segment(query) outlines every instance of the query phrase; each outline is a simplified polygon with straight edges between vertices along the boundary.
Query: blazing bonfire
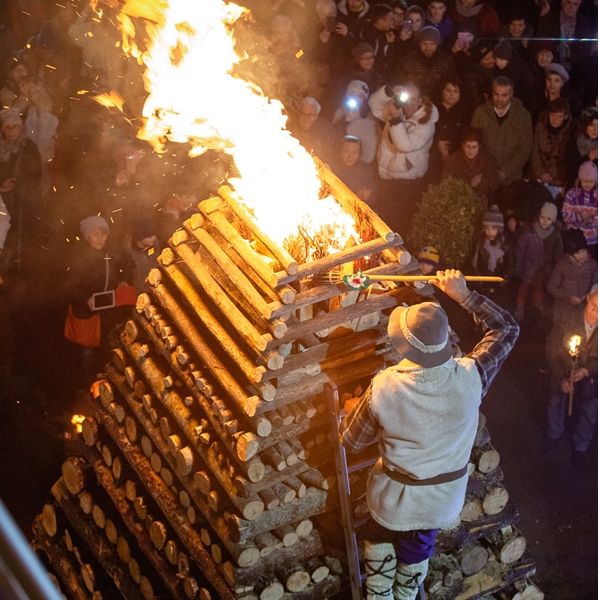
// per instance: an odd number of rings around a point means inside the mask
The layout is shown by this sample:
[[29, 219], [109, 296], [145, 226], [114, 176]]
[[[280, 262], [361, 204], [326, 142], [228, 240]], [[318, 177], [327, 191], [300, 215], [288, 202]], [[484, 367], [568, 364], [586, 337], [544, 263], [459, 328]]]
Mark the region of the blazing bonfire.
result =
[[[54, 500], [35, 521], [36, 547], [47, 554], [64, 588], [76, 598], [118, 597], [263, 600], [328, 598], [340, 592], [350, 597], [333, 457], [336, 435], [327, 400], [356, 396], [376, 372], [400, 360], [386, 334], [388, 309], [420, 299], [414, 287], [387, 283], [349, 291], [342, 283], [322, 283], [321, 275], [334, 271], [397, 275], [415, 270], [416, 263], [393, 232], [318, 159], [308, 154], [288, 132], [282, 105], [233, 73], [238, 59], [232, 37], [236, 19], [248, 17], [243, 8], [216, 0], [129, 1], [120, 14], [124, 47], [146, 65], [144, 123], [139, 135], [160, 150], [166, 141], [188, 143], [194, 156], [213, 148], [233, 156], [238, 173], [175, 232], [148, 279], [153, 291], [139, 295], [135, 313], [126, 325], [95, 396], [95, 416], [83, 419], [78, 452], [63, 464], [62, 476], [52, 489]], [[476, 452], [471, 501], [494, 497], [472, 522], [508, 510], [502, 519], [487, 525], [492, 541], [470, 545], [462, 560], [460, 543], [477, 539], [468, 526], [440, 538], [448, 557], [430, 579], [440, 592], [463, 589], [463, 575], [483, 572], [482, 556], [497, 548], [496, 571], [485, 579], [500, 587], [531, 572], [533, 566], [524, 559], [525, 541], [511, 526], [517, 516], [502, 485], [495, 453], [482, 422], [480, 444]], [[148, 34], [144, 51], [135, 45], [137, 23], [142, 21]], [[198, 80], [210, 82], [210, 90], [195, 92]], [[356, 482], [359, 496], [367, 471], [362, 471]], [[438, 584], [450, 569], [453, 577]]]

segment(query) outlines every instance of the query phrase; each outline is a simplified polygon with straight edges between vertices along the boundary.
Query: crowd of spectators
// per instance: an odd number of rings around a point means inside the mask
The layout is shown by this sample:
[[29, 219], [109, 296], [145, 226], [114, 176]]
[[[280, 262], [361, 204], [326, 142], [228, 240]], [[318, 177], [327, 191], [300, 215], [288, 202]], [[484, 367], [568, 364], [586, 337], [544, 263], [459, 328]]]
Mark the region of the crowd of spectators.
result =
[[[514, 283], [502, 300], [521, 322], [531, 308], [546, 318], [550, 301], [556, 297], [557, 319], [581, 306], [596, 279], [598, 115], [597, 110], [597, 0], [417, 0], [410, 6], [403, 0], [247, 0], [256, 22], [242, 36], [255, 60], [247, 67], [269, 96], [280, 98], [288, 115], [288, 128], [304, 147], [328, 163], [340, 178], [404, 237], [426, 188], [452, 177], [466, 181], [480, 199], [486, 216], [465, 271], [500, 274]], [[201, 200], [212, 194], [234, 166], [226, 155], [213, 151], [191, 160], [184, 145], [172, 143], [160, 154], [136, 138], [144, 101], [143, 68], [136, 59], [123, 53], [118, 23], [122, 0], [71, 0], [55, 4], [40, 0], [9, 0], [0, 9], [0, 289], [14, 278], [32, 279], [49, 246], [58, 250], [51, 260], [61, 277], [58, 291], [75, 316], [84, 317], [91, 312], [90, 281], [102, 292], [127, 283], [142, 292], [146, 275], [172, 233]], [[112, 94], [122, 101], [123, 113], [94, 101], [97, 94]], [[423, 254], [444, 268], [444, 257], [429, 247]], [[212, 93], [209, 82], [198, 82], [198, 93]]]

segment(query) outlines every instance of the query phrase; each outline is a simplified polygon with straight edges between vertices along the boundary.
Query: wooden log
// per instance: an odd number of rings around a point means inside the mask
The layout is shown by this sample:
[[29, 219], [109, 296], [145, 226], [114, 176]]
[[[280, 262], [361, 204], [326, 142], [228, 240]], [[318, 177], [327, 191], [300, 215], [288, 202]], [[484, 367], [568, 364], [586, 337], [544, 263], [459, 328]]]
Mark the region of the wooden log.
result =
[[328, 185], [335, 198], [346, 211], [351, 214], [362, 214], [373, 228], [382, 238], [387, 239], [392, 235], [396, 235], [383, 220], [341, 181], [333, 172], [328, 165], [317, 157], [313, 156], [318, 169], [319, 175], [322, 181]]
[[94, 418], [87, 416], [83, 421], [81, 425], [82, 429], [82, 436], [84, 443], [88, 446], [92, 446], [96, 443], [98, 435], [97, 428], [97, 424]]
[[[173, 494], [152, 470], [144, 467], [144, 462], [143, 454], [127, 440], [115, 426], [108, 416], [100, 413], [101, 421], [117, 444], [136, 472], [142, 483], [152, 496], [171, 525], [178, 533], [179, 538], [223, 599], [234, 600], [231, 591], [222, 577], [217, 571], [211, 557], [205, 550], [198, 533], [193, 528], [180, 508]], [[232, 543], [227, 548], [235, 558], [242, 556], [246, 547]], [[221, 529], [221, 539], [227, 539], [227, 530], [223, 530], [217, 518], [216, 529]]]
[[56, 513], [53, 505], [46, 503], [42, 509], [41, 520], [42, 525], [45, 532], [47, 536], [51, 538], [55, 536], [57, 532], [57, 522]]
[[298, 536], [294, 528], [289, 524], [287, 524], [272, 530], [272, 533], [282, 542], [284, 547], [289, 547], [294, 545], [298, 540]]
[[313, 530], [313, 525], [312, 521], [308, 518], [302, 520], [293, 522], [291, 524], [294, 528], [297, 534], [301, 538], [305, 538], [309, 536]]
[[513, 596], [513, 600], [543, 600], [545, 596], [543, 592], [542, 592], [537, 585], [528, 582], [522, 591], [516, 592], [518, 593]]
[[64, 484], [69, 492], [73, 495], [77, 495], [83, 490], [85, 479], [84, 470], [88, 468], [88, 466], [83, 459], [76, 457], [70, 457], [62, 463], [61, 471]]
[[507, 505], [509, 498], [508, 492], [503, 485], [499, 484], [487, 490], [482, 502], [482, 507], [486, 514], [491, 515], [495, 515], [501, 512]]
[[[74, 600], [90, 600], [91, 597], [86, 589], [81, 577], [79, 570], [73, 566], [71, 555], [62, 544], [58, 543], [54, 540], [47, 538], [38, 514], [32, 526], [35, 537], [33, 543], [33, 547], [43, 551], [47, 556], [53, 568]], [[118, 594], [117, 589], [112, 590]]]
[[342, 323], [356, 319], [370, 313], [395, 307], [412, 297], [414, 293], [408, 286], [396, 288], [378, 296], [329, 313], [325, 313], [303, 322], [290, 326], [284, 338], [270, 342], [267, 348], [272, 349], [280, 344], [295, 340], [309, 334], [329, 329]]
[[227, 186], [221, 186], [218, 191], [219, 196], [226, 202], [228, 206], [235, 215], [269, 251], [275, 259], [281, 265], [288, 275], [295, 275], [299, 268], [297, 262], [283, 248], [273, 241], [267, 233], [262, 230], [256, 221], [249, 213], [245, 207], [239, 203], [232, 190]]
[[199, 334], [193, 324], [163, 284], [157, 282], [153, 290], [159, 300], [172, 319], [177, 322], [193, 347], [199, 355], [208, 369], [224, 388], [233, 401], [243, 413], [250, 417], [256, 413], [256, 405], [259, 399], [254, 396], [248, 396], [229, 372], [223, 363], [219, 360]]
[[478, 448], [473, 448], [471, 455], [471, 459], [475, 464], [478, 470], [483, 473], [488, 473], [498, 467], [500, 460], [500, 454], [488, 443]]
[[236, 252], [260, 279], [269, 285], [273, 290], [278, 286], [278, 280], [273, 272], [259, 257], [220, 210], [213, 208], [209, 208], [206, 202], [202, 202], [199, 206], [203, 214], [208, 218], [211, 223]]
[[262, 456], [270, 465], [278, 471], [283, 471], [286, 467], [286, 461], [277, 450], [275, 447], [272, 446], [267, 448], [263, 451]]
[[89, 548], [124, 596], [136, 600], [142, 600], [143, 596], [138, 587], [132, 580], [126, 567], [119, 564], [114, 555], [112, 548], [103, 543], [94, 526], [88, 521], [86, 517], [79, 514], [73, 501], [70, 497], [64, 481], [60, 479], [52, 488], [52, 493], [61, 508], [78, 534], [87, 541]]
[[290, 477], [284, 481], [285, 484], [294, 490], [299, 498], [303, 498], [306, 493], [306, 486], [301, 480], [296, 477]]
[[283, 597], [284, 591], [283, 585], [277, 580], [275, 576], [271, 575], [269, 576], [264, 576], [259, 579], [255, 586], [255, 590], [257, 593], [260, 600], [279, 600]]
[[308, 488], [313, 487], [318, 489], [327, 491], [331, 489], [331, 481], [327, 478], [318, 470], [314, 468], [309, 469], [309, 470], [299, 474], [297, 476]]
[[293, 501], [297, 497], [296, 491], [292, 488], [283, 483], [277, 483], [272, 488], [275, 493], [279, 499], [281, 503], [288, 503]]
[[467, 495], [462, 509], [460, 515], [460, 520], [464, 522], [471, 522], [475, 521], [480, 518], [483, 513], [483, 508], [481, 499], [475, 496]]
[[286, 277], [279, 273], [279, 281], [283, 283], [290, 283], [293, 281], [305, 278], [318, 273], [326, 273], [343, 264], [352, 262], [360, 258], [382, 252], [388, 249], [401, 246], [402, 242], [402, 238], [398, 235], [390, 235], [390, 240], [380, 239], [375, 239], [371, 241], [362, 243], [316, 260], [300, 265], [298, 271], [295, 275]]
[[302, 565], [293, 565], [295, 566], [280, 569], [278, 573], [278, 577], [288, 591], [293, 593], [302, 591], [308, 586], [311, 580], [311, 577], [309, 573], [305, 571]]
[[311, 580], [317, 583], [324, 580], [328, 576], [330, 571], [328, 566], [322, 562], [319, 558], [313, 557], [306, 563], [305, 567], [306, 571], [310, 574]]
[[[170, 258], [169, 251], [172, 255], [172, 250], [168, 248], [162, 252], [161, 257], [168, 256], [168, 258], [162, 258], [162, 264], [165, 271], [181, 292], [207, 329], [244, 374], [249, 383], [255, 384], [260, 382], [267, 369], [262, 366], [256, 366], [248, 356], [242, 352], [239, 346], [214, 316], [208, 306], [202, 299], [194, 287], [178, 266], [174, 264], [166, 264]], [[173, 262], [176, 257], [172, 256]]]
[[257, 547], [261, 547], [261, 560], [254, 565], [245, 569], [233, 566], [229, 561], [223, 563], [219, 569], [232, 588], [247, 585], [253, 585], [262, 575], [271, 573], [283, 568], [287, 568], [295, 564], [304, 563], [313, 557], [323, 553], [323, 546], [320, 535], [314, 530], [309, 537], [300, 539], [293, 545], [289, 547], [284, 547], [281, 541], [274, 537], [270, 532], [254, 539], [264, 543], [257, 543]]
[[280, 502], [279, 498], [272, 488], [266, 488], [266, 489], [259, 491], [258, 494], [264, 504], [264, 506], [267, 510], [271, 510], [279, 506]]
[[[253, 539], [256, 545], [260, 552], [261, 558], [266, 557], [274, 551], [283, 548], [283, 543], [272, 535], [270, 532], [266, 532], [258, 535]], [[233, 577], [232, 581], [236, 581], [235, 577]]]
[[475, 574], [482, 570], [488, 561], [488, 554], [484, 548], [477, 542], [473, 542], [461, 549], [459, 563], [462, 571], [465, 576], [470, 576]]
[[224, 516], [233, 540], [242, 542], [252, 539], [257, 535], [266, 531], [270, 531], [289, 523], [302, 520], [308, 517], [324, 512], [326, 507], [325, 503], [327, 494], [320, 490], [312, 488], [307, 490], [306, 495], [301, 499], [297, 498], [294, 502], [284, 503], [272, 510], [265, 512], [260, 519], [252, 521], [243, 521], [236, 515], [226, 512]]
[[281, 441], [275, 445], [276, 448], [279, 453], [284, 459], [287, 466], [292, 466], [296, 464], [299, 460], [297, 455], [289, 444], [285, 441]]
[[[198, 258], [190, 247], [186, 244], [179, 244], [173, 248], [178, 256], [184, 261], [196, 278], [196, 282], [214, 302], [225, 316], [235, 327], [245, 341], [249, 345], [257, 352], [262, 352], [266, 349], [267, 345], [273, 338], [270, 333], [260, 333], [256, 328], [237, 307], [218, 284], [205, 266]], [[168, 253], [166, 258], [160, 260], [163, 265], [170, 259]]]
[[294, 452], [300, 460], [305, 460], [306, 456], [305, 448], [304, 448], [299, 440], [294, 436], [288, 436], [287, 441], [292, 448]]

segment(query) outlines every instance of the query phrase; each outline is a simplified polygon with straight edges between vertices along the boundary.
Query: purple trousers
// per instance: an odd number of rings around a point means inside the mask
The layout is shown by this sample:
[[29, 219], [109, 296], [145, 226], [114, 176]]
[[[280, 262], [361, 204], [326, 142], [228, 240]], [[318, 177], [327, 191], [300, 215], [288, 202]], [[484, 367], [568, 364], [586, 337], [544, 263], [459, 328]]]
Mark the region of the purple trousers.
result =
[[435, 540], [439, 529], [400, 531], [389, 530], [370, 518], [362, 530], [364, 539], [376, 543], [390, 543], [394, 546], [398, 562], [407, 565], [419, 563], [431, 557], [435, 549]]

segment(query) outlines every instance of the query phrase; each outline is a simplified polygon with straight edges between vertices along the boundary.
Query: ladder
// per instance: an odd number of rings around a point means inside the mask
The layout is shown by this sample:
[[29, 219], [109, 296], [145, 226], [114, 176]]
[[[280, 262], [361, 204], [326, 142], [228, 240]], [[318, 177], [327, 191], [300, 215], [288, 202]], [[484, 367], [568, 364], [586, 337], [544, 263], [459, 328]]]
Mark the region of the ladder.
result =
[[[338, 388], [332, 381], [324, 385], [330, 419], [331, 428], [335, 457], [336, 473], [347, 557], [351, 588], [351, 594], [352, 600], [363, 600], [362, 587], [363, 578], [361, 574], [355, 523], [352, 508], [351, 490], [349, 474], [372, 466], [377, 462], [378, 457], [371, 457], [348, 464], [345, 448], [339, 441], [339, 427], [341, 420]], [[419, 600], [425, 600], [425, 594], [423, 582], [419, 586]]]

